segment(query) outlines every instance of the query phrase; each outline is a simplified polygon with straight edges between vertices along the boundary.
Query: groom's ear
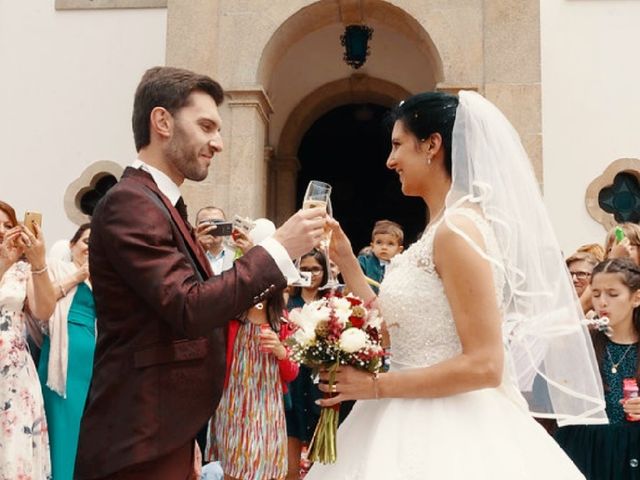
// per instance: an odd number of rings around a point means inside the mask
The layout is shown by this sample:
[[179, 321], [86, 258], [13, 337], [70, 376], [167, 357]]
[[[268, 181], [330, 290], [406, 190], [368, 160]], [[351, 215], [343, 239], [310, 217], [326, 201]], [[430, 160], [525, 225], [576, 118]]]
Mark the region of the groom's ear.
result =
[[158, 136], [165, 140], [171, 137], [173, 129], [173, 117], [169, 111], [162, 107], [155, 107], [150, 114], [150, 130], [151, 136]]

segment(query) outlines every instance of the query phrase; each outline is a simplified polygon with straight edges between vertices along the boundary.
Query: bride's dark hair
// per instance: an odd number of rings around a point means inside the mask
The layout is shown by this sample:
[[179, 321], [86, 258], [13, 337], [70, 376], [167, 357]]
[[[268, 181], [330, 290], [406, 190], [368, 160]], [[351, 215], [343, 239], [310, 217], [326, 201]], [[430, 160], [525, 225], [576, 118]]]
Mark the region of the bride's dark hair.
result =
[[449, 94], [438, 92], [424, 92], [413, 96], [402, 102], [391, 111], [389, 116], [391, 125], [397, 121], [401, 121], [406, 129], [414, 135], [418, 140], [423, 141], [434, 133], [439, 133], [442, 138], [445, 155], [445, 166], [450, 176], [452, 172], [451, 148], [452, 144], [452, 134], [458, 103], [458, 97]]

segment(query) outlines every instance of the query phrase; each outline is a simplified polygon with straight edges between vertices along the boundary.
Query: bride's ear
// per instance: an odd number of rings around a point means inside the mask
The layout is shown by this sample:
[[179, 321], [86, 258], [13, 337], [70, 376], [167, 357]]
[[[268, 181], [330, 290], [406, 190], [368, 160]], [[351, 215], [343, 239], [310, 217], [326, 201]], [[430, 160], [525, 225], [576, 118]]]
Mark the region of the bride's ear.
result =
[[425, 151], [426, 154], [430, 157], [437, 155], [442, 148], [442, 137], [440, 133], [434, 132], [422, 142], [422, 147]]

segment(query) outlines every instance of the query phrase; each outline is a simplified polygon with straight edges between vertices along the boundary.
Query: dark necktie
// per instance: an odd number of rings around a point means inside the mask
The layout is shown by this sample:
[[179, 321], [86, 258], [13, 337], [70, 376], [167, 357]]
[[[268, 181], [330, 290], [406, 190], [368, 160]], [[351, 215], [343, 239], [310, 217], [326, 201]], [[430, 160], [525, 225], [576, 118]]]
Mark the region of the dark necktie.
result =
[[175, 206], [175, 207], [182, 217], [187, 225], [189, 226], [188, 218], [187, 207], [182, 197], [179, 197], [179, 198]]
[[185, 224], [191, 235], [195, 243], [196, 247], [195, 251], [195, 255], [198, 259], [202, 265], [207, 265], [204, 267], [205, 279], [212, 275], [209, 262], [195, 235], [195, 231], [188, 221], [188, 217], [187, 208], [182, 197], [180, 197], [176, 203], [175, 207], [178, 212], [183, 219]]

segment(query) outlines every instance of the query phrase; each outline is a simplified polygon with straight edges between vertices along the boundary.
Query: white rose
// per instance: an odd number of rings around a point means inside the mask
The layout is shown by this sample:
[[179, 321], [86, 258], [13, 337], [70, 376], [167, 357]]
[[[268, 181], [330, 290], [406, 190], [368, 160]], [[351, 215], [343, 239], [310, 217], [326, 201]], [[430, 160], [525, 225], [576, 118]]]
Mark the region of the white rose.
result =
[[349, 328], [342, 333], [339, 340], [339, 345], [342, 350], [348, 353], [353, 353], [365, 347], [367, 343], [367, 336], [365, 332], [359, 329], [355, 328]]
[[349, 312], [351, 309], [351, 305], [349, 301], [345, 298], [337, 297], [332, 297], [331, 300], [331, 306], [337, 311], [344, 311]]
[[294, 332], [293, 337], [296, 343], [304, 347], [315, 340], [316, 335], [313, 329], [309, 330], [306, 328], [302, 327]]
[[347, 311], [343, 310], [335, 310], [335, 315], [337, 319], [337, 321], [342, 325], [340, 326], [344, 327], [349, 319], [350, 315], [350, 310]]
[[318, 322], [322, 320], [328, 320], [330, 315], [330, 309], [325, 306], [322, 302], [317, 301], [309, 304], [305, 304], [300, 311], [298, 324], [302, 324], [302, 323], [315, 329]]
[[329, 320], [331, 312], [331, 311], [328, 307], [324, 306], [321, 307], [312, 311], [312, 320], [314, 323], [314, 329], [318, 322], [319, 322], [323, 320]]
[[299, 308], [295, 308], [289, 312], [288, 317], [289, 321], [295, 325], [299, 326], [302, 321], [302, 316], [301, 309]]

